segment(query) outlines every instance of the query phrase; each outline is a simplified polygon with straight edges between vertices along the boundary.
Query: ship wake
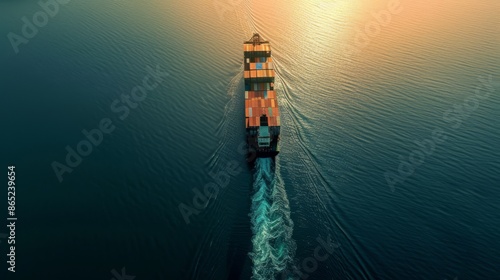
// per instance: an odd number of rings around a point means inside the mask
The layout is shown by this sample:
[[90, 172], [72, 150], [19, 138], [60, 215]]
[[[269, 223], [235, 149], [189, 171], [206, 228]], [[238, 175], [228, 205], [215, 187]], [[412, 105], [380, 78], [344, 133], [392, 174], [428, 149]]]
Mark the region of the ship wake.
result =
[[295, 243], [292, 238], [293, 222], [290, 217], [290, 211], [289, 204], [282, 179], [279, 172], [279, 164], [273, 169], [273, 160], [269, 158], [257, 158], [255, 165], [255, 171], [253, 187], [254, 191], [250, 215], [251, 219], [253, 236], [252, 239], [253, 251], [249, 254], [253, 262], [252, 276], [252, 280], [282, 279], [279, 277], [292, 263], [295, 250]]

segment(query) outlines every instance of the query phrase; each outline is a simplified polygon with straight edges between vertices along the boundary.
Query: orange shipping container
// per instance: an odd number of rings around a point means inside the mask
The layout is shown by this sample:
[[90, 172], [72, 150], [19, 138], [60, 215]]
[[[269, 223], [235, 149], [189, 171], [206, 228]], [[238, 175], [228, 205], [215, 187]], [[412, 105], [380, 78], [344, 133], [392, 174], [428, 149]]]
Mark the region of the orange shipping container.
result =
[[256, 109], [258, 113], [259, 114], [255, 115], [255, 116], [259, 117], [263, 115], [264, 113], [265, 115], [265, 112], [262, 107], [260, 107], [256, 108]]
[[269, 117], [269, 124], [267, 125], [272, 126], [276, 126], [276, 118], [274, 117]]
[[272, 107], [273, 112], [273, 116], [279, 116], [279, 108], [277, 107], [273, 108]]

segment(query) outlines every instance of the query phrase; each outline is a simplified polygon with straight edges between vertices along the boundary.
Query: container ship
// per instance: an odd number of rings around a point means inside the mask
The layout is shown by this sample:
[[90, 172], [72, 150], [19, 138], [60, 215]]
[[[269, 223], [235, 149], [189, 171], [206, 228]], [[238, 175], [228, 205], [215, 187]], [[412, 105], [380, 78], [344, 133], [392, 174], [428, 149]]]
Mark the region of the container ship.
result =
[[249, 41], [244, 41], [244, 70], [245, 92], [245, 111], [246, 133], [247, 142], [249, 150], [249, 156], [256, 157], [274, 157], [279, 153], [280, 119], [280, 114], [275, 90], [274, 89], [275, 72], [273, 66], [273, 61], [271, 55], [271, 47], [269, 41], [264, 40], [256, 32]]

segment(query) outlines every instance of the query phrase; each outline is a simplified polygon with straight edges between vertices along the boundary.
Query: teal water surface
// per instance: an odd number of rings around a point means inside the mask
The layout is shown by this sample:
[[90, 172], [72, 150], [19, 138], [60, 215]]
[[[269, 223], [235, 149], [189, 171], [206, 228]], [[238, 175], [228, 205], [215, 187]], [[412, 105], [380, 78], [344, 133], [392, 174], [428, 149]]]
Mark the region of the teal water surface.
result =
[[[7, 273], [5, 228], [0, 231], [0, 279], [128, 279], [213, 279], [500, 279], [500, 182], [500, 35], [500, 3], [494, 0], [390, 1], [218, 1], [68, 1], [22, 43], [12, 44], [9, 34], [23, 35], [23, 17], [30, 21], [42, 9], [35, 0], [14, 1], [0, 0], [0, 64], [1, 168], [16, 165], [16, 274]], [[263, 160], [249, 166], [244, 157], [244, 111], [242, 45], [255, 31], [271, 42], [277, 75], [276, 85], [282, 118], [281, 152], [275, 163]], [[102, 120], [114, 127], [80, 162], [67, 166], [68, 149], [77, 150], [87, 131], [101, 129]], [[59, 179], [53, 167], [54, 161], [72, 168]], [[130, 96], [139, 94], [146, 81], [156, 84], [135, 102]], [[7, 208], [6, 189], [0, 192], [1, 206]]]

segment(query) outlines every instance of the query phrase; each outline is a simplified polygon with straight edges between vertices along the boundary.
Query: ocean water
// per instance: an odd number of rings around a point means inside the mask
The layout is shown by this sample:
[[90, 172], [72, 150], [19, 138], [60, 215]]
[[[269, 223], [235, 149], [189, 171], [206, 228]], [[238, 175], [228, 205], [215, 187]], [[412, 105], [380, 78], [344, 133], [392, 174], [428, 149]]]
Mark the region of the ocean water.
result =
[[[16, 273], [7, 272], [7, 228], [0, 229], [0, 268], [3, 279], [314, 279], [500, 279], [500, 56], [500, 2], [493, 0], [349, 1], [343, 0], [279, 1], [72, 1], [56, 6], [45, 19], [37, 0], [0, 1], [0, 70], [1, 168], [16, 165]], [[276, 84], [282, 117], [281, 152], [276, 161], [262, 160], [247, 165], [244, 154], [244, 116], [242, 45], [255, 31], [271, 42], [277, 73]], [[7, 188], [0, 195], [6, 225]], [[79, 149], [88, 154], [80, 159], [67, 154]], [[96, 145], [85, 146], [86, 134], [91, 133]], [[132, 93], [141, 96], [139, 103], [127, 99]], [[26, 27], [22, 17], [38, 26]], [[57, 176], [54, 165], [67, 172]]]

